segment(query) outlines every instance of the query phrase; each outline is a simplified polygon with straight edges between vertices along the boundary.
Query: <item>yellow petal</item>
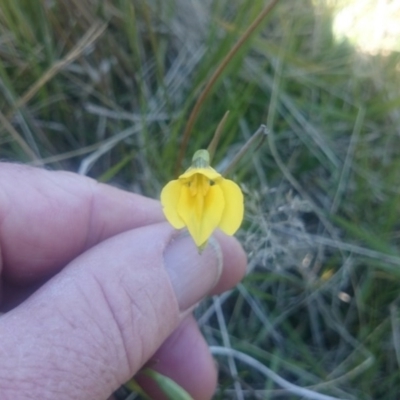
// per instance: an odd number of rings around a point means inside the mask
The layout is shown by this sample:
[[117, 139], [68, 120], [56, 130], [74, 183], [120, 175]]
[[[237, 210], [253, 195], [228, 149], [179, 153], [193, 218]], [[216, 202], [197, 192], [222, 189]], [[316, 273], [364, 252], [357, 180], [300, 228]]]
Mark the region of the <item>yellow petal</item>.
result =
[[224, 196], [221, 189], [218, 185], [215, 185], [210, 187], [206, 195], [199, 201], [203, 201], [201, 214], [198, 211], [198, 202], [196, 202], [196, 196], [191, 196], [189, 186], [182, 186], [181, 195], [178, 205], [178, 209], [179, 215], [184, 222], [196, 244], [199, 247], [206, 242], [218, 225], [219, 225], [224, 208], [225, 205]]
[[179, 180], [172, 180], [164, 187], [161, 193], [161, 201], [163, 208], [164, 214], [168, 221], [174, 228], [179, 229], [184, 228], [185, 224], [181, 217], [179, 216], [178, 211], [178, 204], [181, 193], [181, 190], [183, 186]]
[[192, 177], [193, 175], [198, 173], [199, 174], [206, 176], [209, 180], [216, 180], [222, 176], [216, 171], [216, 170], [211, 167], [203, 168], [196, 168], [190, 167], [185, 173], [179, 176], [179, 179], [184, 179]]
[[244, 209], [244, 203], [243, 196], [242, 192], [240, 188], [236, 183], [228, 179], [224, 179], [220, 181], [214, 186], [220, 186], [224, 196], [225, 201], [225, 205], [221, 220], [219, 226], [220, 229], [229, 235], [233, 235], [239, 228], [241, 224], [243, 219]]

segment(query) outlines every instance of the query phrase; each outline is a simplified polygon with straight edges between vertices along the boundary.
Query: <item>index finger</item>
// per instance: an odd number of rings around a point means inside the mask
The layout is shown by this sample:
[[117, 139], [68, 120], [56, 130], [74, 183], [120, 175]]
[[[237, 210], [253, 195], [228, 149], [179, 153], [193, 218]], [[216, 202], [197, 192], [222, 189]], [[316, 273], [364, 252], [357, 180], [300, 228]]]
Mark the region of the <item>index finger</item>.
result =
[[163, 217], [159, 202], [154, 200], [98, 183], [92, 179], [67, 172], [59, 171], [55, 172], [16, 164], [0, 163], [0, 268], [6, 278], [19, 283], [29, 283], [56, 273], [64, 265], [91, 246], [109, 237], [127, 230], [161, 221]]

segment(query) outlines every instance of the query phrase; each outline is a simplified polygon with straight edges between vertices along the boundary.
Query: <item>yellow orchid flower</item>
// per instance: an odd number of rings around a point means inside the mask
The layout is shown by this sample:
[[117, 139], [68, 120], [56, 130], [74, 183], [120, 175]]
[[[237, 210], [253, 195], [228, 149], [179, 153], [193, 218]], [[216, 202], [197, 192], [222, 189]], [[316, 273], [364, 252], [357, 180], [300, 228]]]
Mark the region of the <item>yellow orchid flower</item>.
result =
[[234, 182], [224, 178], [214, 169], [209, 164], [209, 154], [207, 150], [199, 150], [194, 154], [191, 167], [176, 180], [170, 181], [163, 189], [161, 193], [161, 201], [166, 218], [174, 228], [180, 229], [186, 226], [198, 248], [203, 249], [216, 227], [231, 236], [237, 231], [241, 224], [244, 212], [243, 195], [238, 185]]

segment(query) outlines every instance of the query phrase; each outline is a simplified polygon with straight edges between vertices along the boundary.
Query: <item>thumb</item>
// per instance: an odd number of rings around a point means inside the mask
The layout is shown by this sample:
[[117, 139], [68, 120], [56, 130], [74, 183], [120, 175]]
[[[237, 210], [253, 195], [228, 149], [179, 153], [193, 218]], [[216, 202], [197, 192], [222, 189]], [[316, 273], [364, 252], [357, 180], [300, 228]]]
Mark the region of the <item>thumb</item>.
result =
[[177, 326], [194, 305], [214, 287], [221, 273], [222, 259], [218, 244], [209, 245], [200, 256], [191, 239], [177, 234], [169, 225], [162, 223], [139, 228], [110, 238], [84, 253], [72, 262], [21, 305], [0, 317], [0, 391], [3, 399], [27, 398], [54, 399], [104, 399], [139, 370]]

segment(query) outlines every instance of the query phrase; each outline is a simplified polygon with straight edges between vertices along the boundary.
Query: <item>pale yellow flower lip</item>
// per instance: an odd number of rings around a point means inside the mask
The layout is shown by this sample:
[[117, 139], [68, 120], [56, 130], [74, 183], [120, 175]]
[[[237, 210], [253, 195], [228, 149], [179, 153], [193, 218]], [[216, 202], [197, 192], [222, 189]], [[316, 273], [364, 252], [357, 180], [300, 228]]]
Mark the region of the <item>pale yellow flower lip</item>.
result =
[[192, 177], [195, 174], [200, 174], [205, 176], [210, 180], [214, 181], [223, 177], [216, 170], [211, 167], [205, 168], [198, 168], [190, 167], [186, 172], [181, 175], [180, 175], [178, 179], [183, 179]]
[[216, 170], [209, 166], [203, 159], [199, 167], [193, 165], [176, 180], [171, 181], [162, 189], [161, 198], [164, 214], [173, 227], [180, 229], [186, 226], [196, 245], [200, 248], [204, 247], [214, 230], [218, 228], [229, 235], [233, 235], [239, 228], [243, 219], [244, 209], [243, 195], [239, 186], [234, 182], [221, 176]]

